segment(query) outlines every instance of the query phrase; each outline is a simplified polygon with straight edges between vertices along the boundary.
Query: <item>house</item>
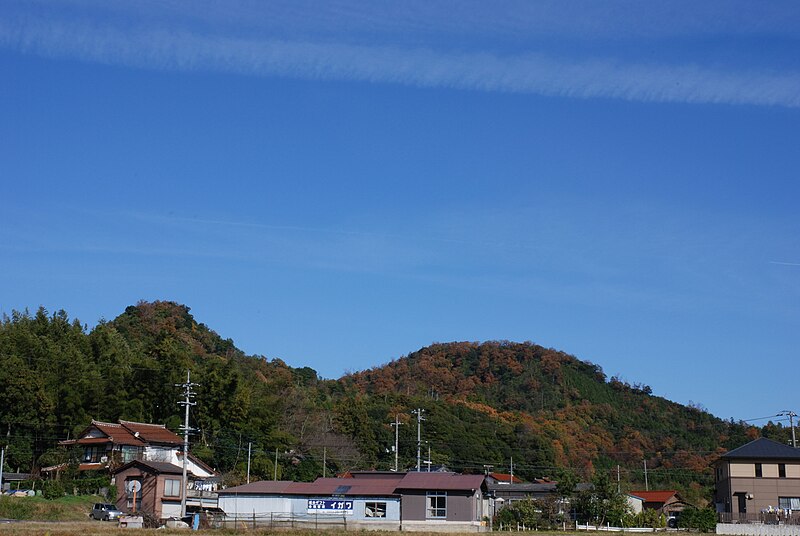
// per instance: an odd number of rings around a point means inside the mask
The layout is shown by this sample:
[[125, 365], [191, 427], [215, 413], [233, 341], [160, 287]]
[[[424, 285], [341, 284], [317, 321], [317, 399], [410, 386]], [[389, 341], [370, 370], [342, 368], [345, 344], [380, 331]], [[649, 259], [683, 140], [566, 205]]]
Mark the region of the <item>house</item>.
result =
[[[182, 466], [182, 451], [183, 439], [163, 425], [151, 424], [120, 420], [116, 423], [111, 423], [92, 420], [89, 426], [81, 432], [77, 439], [62, 441], [58, 444], [67, 447], [77, 446], [82, 449], [79, 470], [113, 470], [134, 460], [169, 463]], [[199, 477], [212, 478], [216, 475], [215, 471], [190, 454], [188, 461], [191, 473]], [[65, 467], [62, 465], [44, 468], [45, 472], [56, 473]]]
[[504, 473], [490, 472], [487, 476], [486, 480], [488, 484], [521, 484], [523, 481], [519, 478], [513, 475]]
[[477, 531], [485, 529], [481, 520], [490, 512], [483, 475], [458, 475], [454, 473], [402, 473], [374, 471], [353, 471], [343, 478], [320, 478], [311, 483], [281, 482], [258, 482], [219, 491], [219, 506], [232, 524], [274, 525], [280, 523], [290, 523], [294, 526], [316, 527], [322, 525], [335, 525], [359, 529], [445, 531]]
[[770, 513], [776, 510], [785, 511], [787, 515], [792, 511], [800, 510], [800, 450], [765, 438], [759, 438], [720, 456], [714, 465], [715, 471], [715, 505], [723, 522], [764, 521], [762, 513]]
[[690, 505], [683, 500], [675, 490], [635, 490], [630, 492], [629, 496], [633, 496], [633, 499], [641, 499], [641, 509], [652, 509], [668, 517], [676, 517], [685, 508]]
[[425, 531], [446, 530], [476, 531], [482, 528], [484, 517], [488, 518], [491, 513], [488, 494], [484, 475], [461, 475], [453, 473], [408, 473], [400, 482], [395, 491], [401, 495], [401, 518], [403, 530], [421, 530]]
[[[147, 512], [159, 519], [174, 517], [180, 517], [181, 509], [183, 467], [169, 462], [142, 460], [133, 460], [112, 471], [117, 492], [116, 507], [124, 512]], [[199, 476], [189, 469], [187, 463], [187, 482], [186, 497], [187, 511], [217, 510], [216, 481], [206, 476], [204, 470]]]
[[219, 491], [219, 508], [225, 512], [227, 524], [238, 529], [242, 525], [278, 526], [282, 524], [307, 528], [323, 526], [384, 530], [398, 530], [401, 522], [400, 495], [394, 492], [404, 473], [377, 474], [372, 478], [357, 474], [351, 475], [346, 477], [320, 478], [313, 482], [260, 481]]

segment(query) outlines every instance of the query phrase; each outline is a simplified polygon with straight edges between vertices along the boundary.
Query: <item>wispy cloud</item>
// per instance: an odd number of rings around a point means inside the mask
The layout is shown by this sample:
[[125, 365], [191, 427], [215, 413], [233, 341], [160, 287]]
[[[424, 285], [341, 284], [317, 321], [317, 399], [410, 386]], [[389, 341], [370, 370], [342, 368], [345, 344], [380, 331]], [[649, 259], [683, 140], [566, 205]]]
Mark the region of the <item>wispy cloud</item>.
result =
[[423, 48], [267, 39], [248, 39], [185, 31], [154, 30], [147, 28], [124, 30], [112, 27], [60, 20], [28, 19], [17, 21], [7, 19], [0, 23], [0, 46], [43, 56], [131, 66], [139, 68], [185, 71], [224, 72], [258, 76], [275, 76], [308, 79], [357, 81], [403, 85], [422, 88], [438, 88], [530, 94], [576, 98], [613, 98], [633, 101], [767, 105], [789, 107], [800, 107], [800, 72], [726, 71], [688, 64], [674, 65], [636, 63], [612, 59], [568, 59], [537, 53], [505, 54], [482, 52], [456, 53]]

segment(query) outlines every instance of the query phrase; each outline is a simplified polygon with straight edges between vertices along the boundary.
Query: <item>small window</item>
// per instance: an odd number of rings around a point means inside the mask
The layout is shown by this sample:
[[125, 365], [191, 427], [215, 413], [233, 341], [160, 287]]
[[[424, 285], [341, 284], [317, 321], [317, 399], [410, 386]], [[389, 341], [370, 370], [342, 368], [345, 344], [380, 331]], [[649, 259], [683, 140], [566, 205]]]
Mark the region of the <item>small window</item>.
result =
[[372, 518], [386, 518], [386, 502], [365, 502], [365, 517]]
[[779, 508], [783, 510], [791, 510], [796, 511], [800, 510], [800, 497], [779, 497]]
[[778, 463], [778, 470], [779, 478], [786, 478], [786, 466], [784, 463], [780, 463], [779, 465]]
[[446, 492], [427, 492], [427, 499], [428, 504], [427, 513], [427, 518], [446, 518]]
[[180, 493], [181, 487], [181, 480], [175, 479], [165, 479], [164, 497], [178, 497], [182, 494]]
[[755, 477], [758, 478], [762, 478], [762, 464], [760, 463], [756, 463], [755, 466]]

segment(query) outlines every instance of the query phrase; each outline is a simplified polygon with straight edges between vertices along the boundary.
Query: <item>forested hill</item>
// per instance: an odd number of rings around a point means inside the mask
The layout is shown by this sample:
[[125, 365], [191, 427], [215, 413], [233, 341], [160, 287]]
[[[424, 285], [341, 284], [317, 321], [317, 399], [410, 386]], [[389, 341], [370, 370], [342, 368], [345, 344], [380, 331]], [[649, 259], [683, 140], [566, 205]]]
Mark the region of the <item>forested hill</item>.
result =
[[272, 478], [276, 450], [280, 478], [308, 480], [320, 475], [325, 458], [328, 474], [347, 469], [391, 468], [394, 463], [394, 429], [388, 423], [400, 419], [400, 467], [410, 467], [416, 464], [416, 424], [410, 410], [424, 409], [422, 457], [456, 470], [479, 473], [487, 464], [506, 471], [513, 456], [516, 475], [531, 479], [571, 471], [582, 477], [619, 466], [623, 481], [634, 487], [643, 481], [643, 462], [647, 460], [651, 486], [676, 485], [686, 490], [709, 481], [708, 464], [719, 451], [734, 447], [761, 433], [780, 440], [787, 430], [771, 424], [760, 430], [718, 419], [705, 412], [652, 396], [648, 387], [606, 378], [600, 367], [563, 353], [528, 343], [493, 342], [436, 344], [382, 366], [335, 380], [320, 380], [313, 368], [291, 368], [278, 359], [244, 355], [236, 346], [193, 318], [188, 307], [170, 302], [140, 302], [111, 321], [102, 321], [90, 331], [63, 312], [14, 313], [0, 323], [0, 435], [8, 444], [6, 468], [26, 471], [63, 461], [70, 455], [56, 446], [58, 440], [73, 437], [94, 419], [106, 421], [121, 419], [165, 424], [176, 431], [182, 418], [179, 383], [184, 382], [187, 368], [198, 386], [191, 424], [199, 430], [192, 440], [192, 450], [235, 482], [244, 473], [248, 443], [253, 453], [251, 476]]

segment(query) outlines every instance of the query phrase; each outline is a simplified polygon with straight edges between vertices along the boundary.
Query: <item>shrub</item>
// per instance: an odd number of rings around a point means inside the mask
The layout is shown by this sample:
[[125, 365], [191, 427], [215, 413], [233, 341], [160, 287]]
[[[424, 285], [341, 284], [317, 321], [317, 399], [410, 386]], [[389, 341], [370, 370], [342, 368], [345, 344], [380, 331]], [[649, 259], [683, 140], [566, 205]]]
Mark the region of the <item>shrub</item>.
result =
[[679, 528], [695, 529], [702, 532], [714, 532], [716, 528], [717, 514], [713, 508], [705, 508], [701, 509], [690, 507], [683, 511], [678, 519]]
[[50, 499], [50, 500], [59, 498], [65, 496], [65, 490], [63, 485], [61, 481], [57, 480], [53, 480], [51, 481], [45, 481], [43, 487], [43, 495], [46, 499]]

